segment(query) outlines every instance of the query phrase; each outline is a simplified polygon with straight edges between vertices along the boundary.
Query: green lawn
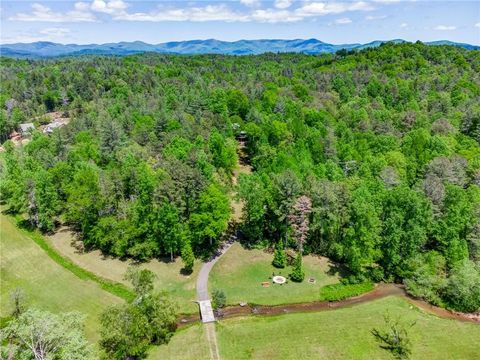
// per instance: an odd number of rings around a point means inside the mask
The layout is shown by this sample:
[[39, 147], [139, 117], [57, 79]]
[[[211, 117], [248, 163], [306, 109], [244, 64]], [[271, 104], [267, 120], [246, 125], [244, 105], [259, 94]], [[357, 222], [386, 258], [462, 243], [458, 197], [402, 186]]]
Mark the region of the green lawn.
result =
[[[417, 321], [410, 331], [410, 337], [413, 345], [412, 360], [464, 360], [480, 358], [480, 348], [478, 344], [480, 337], [480, 325], [441, 318], [428, 314], [413, 306], [401, 297], [388, 297], [348, 308], [312, 313], [303, 313], [266, 317], [248, 317], [227, 319], [216, 323], [217, 335], [221, 357], [225, 360], [260, 359], [277, 360], [326, 359], [386, 359], [393, 359], [385, 350], [380, 349], [370, 332], [375, 327], [381, 327], [383, 323], [383, 315], [387, 310], [392, 317], [399, 317], [405, 322]], [[151, 350], [149, 359], [185, 359], [206, 360], [210, 359], [209, 350], [206, 343], [206, 337], [201, 324], [196, 324], [176, 333], [168, 344]]]
[[[195, 283], [198, 272], [201, 266], [199, 260], [195, 265], [193, 274], [187, 275], [183, 275], [181, 271], [183, 264], [179, 256], [174, 262], [153, 260], [149, 262], [139, 265], [143, 268], [148, 268], [156, 274], [155, 286], [157, 290], [166, 290], [178, 304], [180, 313], [194, 313], [198, 311], [198, 306], [192, 301], [196, 300]], [[80, 252], [71, 244], [75, 237], [68, 229], [63, 228], [54, 235], [47, 237], [48, 242], [63, 256], [69, 259], [82, 268], [92, 272], [104, 278], [112, 280], [130, 286], [130, 283], [123, 278], [130, 263], [129, 261], [123, 261], [115, 258], [104, 257], [99, 250], [83, 253]]]
[[[322, 286], [338, 282], [339, 274], [329, 274], [332, 265], [328, 259], [309, 255], [304, 257], [304, 263], [306, 279], [303, 283], [295, 283], [291, 281], [284, 285], [271, 285], [267, 288], [262, 287], [262, 282], [268, 281], [273, 272], [288, 277], [291, 268], [277, 269], [271, 265], [273, 255], [260, 250], [246, 250], [236, 242], [227, 253], [219, 260], [210, 273], [209, 290], [216, 288], [224, 290], [229, 304], [237, 304], [243, 301], [251, 303], [272, 305], [276, 304], [295, 303], [319, 300], [319, 291]], [[310, 277], [314, 277], [317, 283], [311, 284], [306, 281]]]
[[422, 312], [400, 297], [389, 297], [349, 308], [313, 313], [293, 314], [270, 317], [250, 317], [226, 320], [218, 323], [217, 334], [222, 358], [235, 360], [246, 359], [366, 359], [392, 359], [385, 350], [380, 349], [370, 332], [372, 328], [383, 324], [383, 314], [388, 310], [391, 316], [397, 316], [406, 321], [417, 321], [411, 331], [411, 340], [413, 344], [412, 359], [432, 360], [437, 359], [480, 359], [480, 325], [439, 318]]
[[7, 316], [11, 310], [9, 303], [9, 294], [12, 289], [19, 287], [25, 291], [29, 305], [54, 312], [78, 311], [86, 315], [86, 332], [89, 339], [95, 342], [99, 337], [98, 331], [99, 327], [98, 317], [105, 307], [124, 301], [119, 298], [101, 289], [99, 285], [93, 281], [81, 279], [55, 262], [31, 239], [27, 235], [17, 228], [12, 218], [0, 214], [0, 255], [1, 260], [0, 285], [0, 316]]
[[172, 360], [176, 359], [181, 360], [197, 360], [210, 359], [209, 348], [207, 342], [207, 338], [204, 329], [203, 324], [199, 323], [177, 331], [168, 344], [152, 348], [149, 352], [148, 360], [164, 360], [168, 359]]

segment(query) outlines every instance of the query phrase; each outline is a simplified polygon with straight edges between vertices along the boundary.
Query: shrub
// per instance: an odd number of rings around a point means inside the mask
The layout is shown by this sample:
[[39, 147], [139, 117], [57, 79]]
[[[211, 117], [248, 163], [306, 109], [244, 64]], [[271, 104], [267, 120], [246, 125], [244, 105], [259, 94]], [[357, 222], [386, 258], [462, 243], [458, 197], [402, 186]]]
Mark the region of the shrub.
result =
[[325, 286], [320, 289], [320, 301], [337, 301], [362, 294], [369, 291], [373, 290], [374, 284], [370, 282], [363, 282], [365, 283], [353, 284], [343, 284], [341, 283], [330, 285]]
[[212, 305], [215, 310], [221, 308], [223, 308], [226, 304], [226, 296], [223, 290], [215, 289], [214, 289], [212, 293]]
[[440, 296], [440, 292], [445, 286], [445, 278], [446, 260], [442, 255], [435, 251], [430, 251], [424, 254], [419, 254], [411, 260], [408, 264], [413, 270], [408, 274], [404, 281], [406, 287], [406, 291], [416, 297], [422, 298], [435, 305], [440, 306], [444, 306], [444, 303]]
[[443, 291], [443, 296], [446, 302], [449, 307], [458, 311], [469, 312], [475, 312], [480, 310], [480, 266], [476, 265], [473, 261], [465, 260], [456, 265], [452, 270], [451, 274], [447, 281], [446, 285]]

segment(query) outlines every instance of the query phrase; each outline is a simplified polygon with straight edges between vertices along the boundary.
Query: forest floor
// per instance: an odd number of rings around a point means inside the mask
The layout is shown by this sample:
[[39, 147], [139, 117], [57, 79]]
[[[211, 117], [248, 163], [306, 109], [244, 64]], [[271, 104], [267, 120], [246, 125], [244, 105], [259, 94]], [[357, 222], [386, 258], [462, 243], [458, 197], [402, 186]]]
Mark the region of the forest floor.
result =
[[0, 315], [4, 317], [8, 316], [12, 310], [10, 306], [10, 292], [16, 288], [20, 288], [25, 292], [27, 305], [57, 313], [61, 312], [76, 311], [80, 312], [86, 316], [86, 322], [85, 327], [87, 336], [93, 343], [99, 339], [99, 315], [108, 306], [123, 302], [123, 300], [102, 289], [95, 281], [81, 279], [57, 263], [22, 230], [18, 228], [13, 218], [0, 213], [0, 250], [1, 256], [0, 291]]
[[[406, 323], [416, 323], [409, 331], [412, 346], [412, 359], [445, 359], [445, 354], [449, 354], [449, 359], [474, 359], [480, 356], [478, 341], [480, 334], [480, 325], [461, 321], [440, 318], [430, 314], [412, 305], [408, 300], [397, 295], [384, 298], [331, 311], [289, 314], [274, 316], [253, 316], [227, 319], [217, 322], [216, 327], [220, 353], [223, 359], [272, 359], [310, 359], [317, 358], [340, 359], [390, 359], [391, 355], [380, 347], [371, 334], [371, 330], [375, 327], [381, 328], [384, 324], [383, 315], [388, 312], [391, 317], [400, 319]], [[153, 350], [149, 359], [210, 359], [209, 351], [201, 336], [203, 331], [199, 323], [180, 330], [168, 345], [163, 345]]]

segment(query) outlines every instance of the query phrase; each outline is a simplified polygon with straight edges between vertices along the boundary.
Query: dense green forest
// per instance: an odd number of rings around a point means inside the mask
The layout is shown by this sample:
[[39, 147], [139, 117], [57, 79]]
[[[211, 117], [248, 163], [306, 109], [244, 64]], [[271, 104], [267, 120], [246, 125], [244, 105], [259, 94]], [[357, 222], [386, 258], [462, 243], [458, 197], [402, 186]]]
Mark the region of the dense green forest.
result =
[[[447, 46], [428, 46], [420, 44], [388, 44], [358, 52], [341, 51], [334, 55], [268, 54], [256, 56], [169, 56], [148, 54], [124, 57], [85, 57], [30, 61], [1, 59], [0, 135], [3, 142], [21, 122], [39, 122], [47, 111], [60, 111], [72, 118], [70, 124], [47, 135], [36, 131], [26, 146], [4, 143], [4, 162], [1, 172], [1, 194], [10, 211], [27, 214], [33, 226], [50, 233], [62, 222], [77, 230], [86, 248], [97, 248], [112, 255], [143, 260], [154, 257], [204, 255], [215, 250], [230, 221], [231, 175], [238, 163], [235, 136], [244, 131], [247, 136], [247, 153], [255, 173], [239, 177], [238, 193], [245, 205], [242, 229], [246, 246], [281, 248], [285, 242], [288, 247], [327, 256], [345, 266], [347, 282], [380, 281], [403, 281], [411, 293], [438, 305], [471, 312], [480, 309], [480, 52]], [[298, 245], [292, 213], [300, 198], [308, 205], [308, 228]]]

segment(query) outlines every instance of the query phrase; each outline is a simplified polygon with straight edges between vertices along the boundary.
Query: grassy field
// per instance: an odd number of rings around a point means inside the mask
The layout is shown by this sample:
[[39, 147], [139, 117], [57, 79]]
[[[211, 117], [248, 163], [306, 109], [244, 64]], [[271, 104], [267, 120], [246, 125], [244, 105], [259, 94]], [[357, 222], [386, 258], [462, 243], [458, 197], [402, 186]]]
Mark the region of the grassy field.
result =
[[[73, 234], [64, 227], [54, 235], [46, 237], [50, 244], [63, 256], [68, 258], [82, 268], [92, 272], [102, 277], [130, 286], [129, 282], [124, 280], [124, 275], [130, 263], [130, 262], [103, 256], [100, 251], [83, 252], [79, 252], [72, 242], [75, 238]], [[179, 311], [183, 313], [193, 313], [198, 311], [198, 306], [191, 301], [196, 300], [195, 283], [200, 266], [200, 262], [197, 263], [192, 274], [188, 275], [184, 275], [180, 272], [183, 266], [181, 259], [177, 258], [175, 262], [153, 260], [147, 263], [141, 265], [141, 267], [147, 268], [154, 272], [157, 277], [155, 283], [156, 289], [168, 291], [172, 297], [179, 305]]]
[[[252, 317], [236, 318], [219, 321], [216, 325], [221, 357], [225, 360], [260, 359], [276, 360], [327, 359], [392, 359], [388, 352], [380, 348], [370, 332], [375, 327], [381, 327], [383, 323], [383, 315], [388, 311], [392, 317], [399, 317], [406, 322], [417, 321], [409, 333], [413, 345], [412, 360], [464, 360], [480, 358], [480, 348], [477, 343], [480, 338], [480, 325], [441, 318], [425, 313], [399, 297], [388, 297], [348, 308], [314, 313], [302, 313], [268, 317]], [[199, 323], [176, 333], [168, 345], [163, 345], [151, 351], [149, 359], [210, 359], [202, 327]]]
[[149, 352], [148, 360], [200, 360], [206, 360], [210, 359], [210, 355], [203, 324], [198, 323], [183, 329], [178, 330], [167, 345], [160, 345], [162, 346], [152, 348]]
[[7, 316], [11, 310], [9, 304], [9, 294], [12, 289], [19, 287], [25, 291], [29, 305], [54, 312], [78, 311], [86, 315], [86, 330], [88, 338], [93, 341], [98, 340], [98, 330], [99, 326], [98, 317], [105, 307], [124, 301], [119, 298], [101, 289], [99, 285], [93, 281], [81, 279], [55, 262], [31, 239], [23, 232], [16, 227], [14, 220], [0, 213], [0, 253], [1, 257], [0, 288], [0, 316]]
[[236, 243], [231, 248], [218, 262], [214, 267], [210, 275], [209, 289], [219, 288], [225, 291], [228, 304], [237, 304], [243, 301], [259, 304], [278, 304], [304, 302], [318, 300], [320, 288], [325, 285], [338, 282], [338, 274], [335, 274], [328, 259], [309, 255], [304, 257], [304, 263], [306, 278], [312, 277], [316, 279], [316, 284], [311, 284], [306, 281], [299, 283], [289, 282], [284, 285], [271, 285], [267, 288], [262, 287], [261, 283], [269, 280], [273, 272], [288, 277], [291, 268], [277, 269], [271, 265], [273, 255], [260, 250], [245, 250], [240, 244]]
[[358, 306], [330, 311], [305, 314], [295, 314], [272, 317], [232, 319], [218, 324], [217, 331], [221, 355], [225, 359], [312, 359], [316, 358], [335, 359], [391, 359], [390, 355], [384, 350], [380, 349], [370, 332], [372, 328], [382, 326], [384, 313], [388, 310], [391, 316], [397, 316], [406, 321], [417, 321], [411, 331], [411, 340], [413, 344], [412, 359], [480, 359], [480, 348], [477, 343], [480, 338], [480, 325], [444, 319], [423, 313], [399, 297], [389, 297]]

